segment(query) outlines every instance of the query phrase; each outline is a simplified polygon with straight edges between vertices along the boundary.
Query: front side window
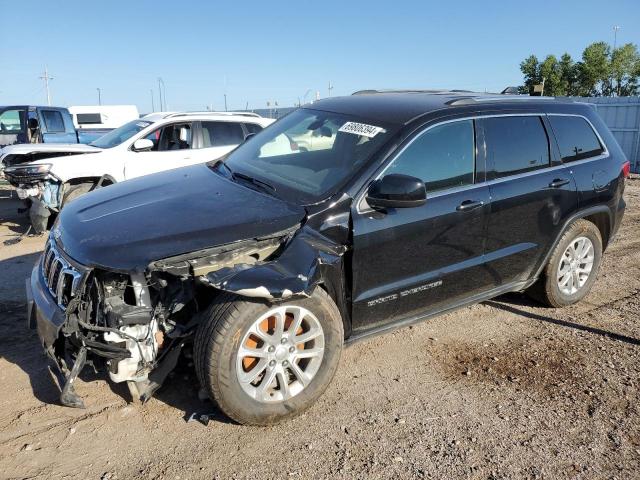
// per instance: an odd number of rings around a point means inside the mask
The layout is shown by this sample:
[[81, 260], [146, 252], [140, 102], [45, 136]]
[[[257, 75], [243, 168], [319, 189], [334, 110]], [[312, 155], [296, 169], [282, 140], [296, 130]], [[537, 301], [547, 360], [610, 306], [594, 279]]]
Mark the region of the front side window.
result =
[[42, 114], [47, 131], [51, 133], [57, 133], [64, 132], [65, 128], [63, 119], [62, 115], [59, 111], [51, 110], [43, 110]]
[[245, 123], [244, 125], [246, 129], [249, 134], [256, 134], [261, 131], [263, 127], [257, 124], [253, 123]]
[[203, 139], [202, 146], [204, 148], [230, 146], [236, 146], [240, 144], [244, 141], [244, 133], [241, 124], [230, 122], [216, 122], [205, 121], [201, 122]]
[[507, 116], [503, 117], [487, 118], [482, 120], [488, 160], [494, 179], [522, 173], [550, 166], [550, 158], [548, 137], [541, 118], [537, 116]]
[[0, 113], [0, 133], [8, 134], [12, 133], [14, 134], [19, 133], [25, 130], [25, 117], [26, 111], [23, 109], [8, 109], [10, 110], [5, 110]]
[[399, 173], [416, 177], [423, 180], [428, 192], [472, 184], [474, 183], [475, 158], [474, 125], [472, 120], [463, 120], [436, 126], [427, 130], [412, 141], [399, 155], [385, 172], [385, 174]]
[[563, 163], [596, 156], [601, 154], [604, 150], [592, 128], [584, 118], [575, 116], [566, 116], [550, 115], [548, 118], [557, 140], [560, 150]]
[[192, 125], [189, 123], [179, 123], [162, 126], [144, 137], [154, 142], [154, 147], [149, 150], [153, 151], [170, 151], [192, 149]]
[[102, 148], [111, 148], [119, 145], [152, 124], [152, 122], [143, 120], [136, 119], [121, 126], [109, 132], [89, 144], [92, 146]]

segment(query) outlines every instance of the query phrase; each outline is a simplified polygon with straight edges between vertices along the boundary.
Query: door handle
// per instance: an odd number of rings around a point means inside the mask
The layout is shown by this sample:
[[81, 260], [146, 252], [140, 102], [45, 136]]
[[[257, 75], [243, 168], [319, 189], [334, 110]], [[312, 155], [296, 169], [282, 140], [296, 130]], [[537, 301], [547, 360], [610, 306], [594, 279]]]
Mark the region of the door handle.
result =
[[483, 201], [465, 200], [455, 209], [458, 211], [470, 211], [483, 206], [484, 202]]
[[563, 179], [557, 178], [559, 179], [554, 179], [549, 185], [550, 188], [559, 188], [566, 185], [570, 183], [570, 179]]

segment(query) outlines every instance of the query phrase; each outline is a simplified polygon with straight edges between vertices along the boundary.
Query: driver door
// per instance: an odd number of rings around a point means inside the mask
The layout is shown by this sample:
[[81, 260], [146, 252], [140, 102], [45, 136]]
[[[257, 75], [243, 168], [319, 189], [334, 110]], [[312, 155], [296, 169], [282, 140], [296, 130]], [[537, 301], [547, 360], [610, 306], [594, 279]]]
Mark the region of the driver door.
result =
[[126, 159], [124, 171], [125, 180], [162, 171], [189, 165], [198, 162], [193, 160], [193, 124], [189, 122], [182, 122], [162, 126], [143, 138], [151, 140], [155, 145], [148, 151], [130, 151]]
[[484, 249], [490, 203], [489, 190], [484, 181], [484, 165], [476, 165], [475, 130], [474, 120], [460, 120], [427, 128], [412, 138], [380, 175], [399, 173], [423, 179], [427, 190], [427, 202], [422, 206], [407, 208], [371, 209], [363, 198], [352, 213], [353, 223], [352, 285], [353, 299], [353, 330], [366, 330], [399, 320], [441, 310], [487, 289], [491, 282], [491, 277], [484, 266]]

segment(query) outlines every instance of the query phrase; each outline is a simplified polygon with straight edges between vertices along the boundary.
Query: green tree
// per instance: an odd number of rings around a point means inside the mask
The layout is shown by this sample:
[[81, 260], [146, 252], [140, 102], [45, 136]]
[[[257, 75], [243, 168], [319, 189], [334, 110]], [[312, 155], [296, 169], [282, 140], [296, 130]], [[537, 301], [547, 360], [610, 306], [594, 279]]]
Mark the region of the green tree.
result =
[[615, 96], [629, 96], [638, 94], [638, 79], [640, 71], [640, 55], [637, 48], [634, 44], [628, 43], [612, 52], [610, 65], [611, 77], [611, 87]]
[[531, 55], [520, 64], [520, 69], [524, 76], [524, 86], [519, 87], [520, 93], [525, 94], [529, 94], [533, 91], [533, 86], [539, 83], [541, 79], [540, 75], [540, 71], [538, 59], [535, 55]]
[[520, 88], [520, 93], [532, 93], [534, 85], [540, 84], [545, 81], [544, 95], [561, 96], [623, 96], [636, 95], [640, 93], [640, 54], [636, 45], [632, 44], [626, 44], [612, 51], [609, 45], [604, 42], [596, 42], [586, 47], [584, 51], [580, 62], [575, 62], [568, 53], [563, 54], [559, 61], [554, 55], [548, 55], [541, 63], [535, 55], [531, 55], [519, 65], [524, 78], [524, 84]]
[[611, 50], [608, 44], [604, 42], [596, 42], [585, 48], [579, 68], [580, 72], [579, 76], [580, 80], [580, 94], [587, 96], [597, 96], [610, 95], [610, 60]]

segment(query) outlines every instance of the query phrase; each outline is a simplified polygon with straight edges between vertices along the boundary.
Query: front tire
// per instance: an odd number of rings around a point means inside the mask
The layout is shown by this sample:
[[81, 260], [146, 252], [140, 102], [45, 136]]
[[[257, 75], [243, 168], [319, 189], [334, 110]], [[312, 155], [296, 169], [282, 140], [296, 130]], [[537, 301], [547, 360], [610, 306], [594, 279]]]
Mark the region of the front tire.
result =
[[210, 307], [196, 334], [195, 349], [196, 371], [202, 387], [228, 417], [242, 424], [261, 425], [274, 424], [302, 413], [319, 398], [331, 381], [337, 368], [343, 344], [343, 323], [337, 307], [324, 290], [317, 288], [310, 297], [290, 300], [274, 304], [232, 295], [224, 295]]
[[602, 257], [602, 239], [599, 229], [591, 222], [581, 219], [573, 223], [563, 235], [556, 246], [540, 279], [527, 292], [535, 299], [546, 305], [557, 308], [566, 306], [576, 303], [584, 298], [589, 292], [596, 278]]

